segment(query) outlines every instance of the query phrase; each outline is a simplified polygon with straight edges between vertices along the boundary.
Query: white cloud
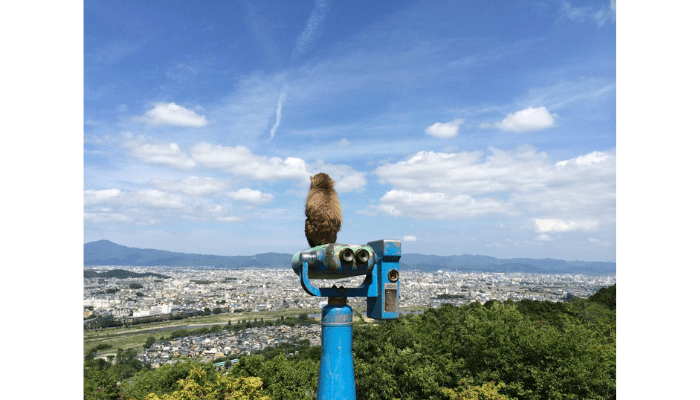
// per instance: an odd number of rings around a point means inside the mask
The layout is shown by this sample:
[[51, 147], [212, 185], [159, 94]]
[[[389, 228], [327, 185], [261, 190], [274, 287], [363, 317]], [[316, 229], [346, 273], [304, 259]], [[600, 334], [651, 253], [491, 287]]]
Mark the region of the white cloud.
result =
[[129, 202], [136, 205], [159, 208], [164, 208], [181, 209], [186, 207], [181, 196], [153, 189], [144, 189], [136, 192], [131, 196], [129, 198]]
[[406, 236], [404, 236], [402, 240], [406, 242], [414, 242], [418, 239], [414, 236], [408, 235]]
[[151, 189], [146, 189], [134, 191], [122, 191], [114, 189], [106, 190], [88, 190], [84, 191], [85, 202], [84, 219], [86, 223], [107, 223], [114, 222], [135, 223], [141, 225], [154, 225], [166, 220], [180, 219], [189, 220], [209, 220], [225, 222], [239, 222], [243, 220], [240, 216], [230, 215], [228, 207], [195, 198], [189, 198], [159, 190]]
[[183, 179], [169, 180], [153, 180], [148, 183], [162, 190], [180, 192], [194, 196], [207, 195], [223, 191], [227, 185], [226, 181], [209, 177], [201, 177], [194, 176]]
[[219, 169], [241, 177], [259, 180], [294, 180], [301, 181], [308, 180], [309, 176], [304, 160], [294, 157], [288, 157], [283, 160], [276, 157], [269, 158], [253, 154], [249, 149], [243, 146], [228, 147], [206, 143], [199, 143], [192, 148], [191, 153], [194, 160], [205, 166]]
[[122, 192], [117, 189], [108, 189], [104, 190], [84, 190], [84, 205], [87, 206], [97, 204], [109, 203], [113, 201], [118, 200], [122, 196]]
[[225, 195], [233, 200], [245, 203], [252, 205], [264, 204], [270, 202], [274, 200], [274, 195], [267, 193], [263, 193], [257, 190], [253, 190], [249, 188], [242, 188], [235, 192], [230, 192]]
[[196, 209], [188, 219], [195, 220], [212, 220], [220, 222], [233, 223], [243, 222], [245, 219], [239, 216], [229, 214], [229, 208], [223, 205], [211, 203], [203, 203], [197, 205]]
[[154, 107], [146, 112], [144, 116], [136, 117], [135, 120], [146, 123], [150, 125], [169, 125], [193, 127], [202, 127], [208, 124], [206, 117], [199, 115], [191, 110], [172, 102], [170, 103], [155, 103]]
[[125, 137], [127, 140], [124, 145], [129, 151], [130, 155], [138, 159], [143, 162], [185, 170], [194, 168], [197, 164], [193, 160], [184, 153], [176, 143], [146, 143], [144, 137], [139, 137], [132, 140], [130, 134], [126, 133]]
[[[108, 204], [126, 206], [143, 206], [161, 208], [171, 208], [180, 209], [185, 207], [181, 197], [177, 195], [164, 192], [159, 190], [149, 189], [141, 190], [134, 192], [123, 192], [117, 189], [109, 189], [105, 190], [84, 190], [84, 206], [91, 206], [103, 204]], [[108, 209], [100, 209], [103, 211]]]
[[533, 218], [532, 222], [534, 226], [534, 230], [539, 233], [560, 232], [585, 231], [592, 231], [598, 229], [598, 221], [566, 221], [558, 219], [543, 219]]
[[[188, 156], [176, 143], [146, 143], [143, 137], [132, 138], [130, 134], [126, 132], [124, 147], [128, 148], [130, 155], [146, 163], [160, 165], [182, 170], [194, 169], [197, 165], [218, 169], [239, 177], [265, 181], [287, 180], [306, 184], [310, 176], [318, 172], [326, 172], [335, 180], [337, 192], [362, 191], [366, 184], [365, 173], [358, 171], [347, 165], [337, 164], [327, 164], [320, 160], [309, 166], [303, 159], [295, 157], [280, 158], [255, 155], [245, 146], [230, 147], [210, 144], [205, 142], [193, 145]], [[226, 182], [209, 178], [191, 177], [186, 179], [169, 181], [159, 180], [150, 181], [153, 186], [166, 190], [183, 192], [192, 195], [213, 193], [225, 188]]]
[[505, 131], [514, 132], [523, 132], [541, 130], [555, 126], [554, 116], [550, 114], [546, 107], [542, 106], [537, 108], [530, 107], [519, 111], [513, 114], [508, 114], [505, 119], [495, 125], [498, 128]]
[[380, 200], [380, 206], [370, 207], [375, 212], [383, 213], [392, 216], [406, 216], [418, 219], [466, 219], [490, 213], [501, 213], [506, 211], [503, 204], [493, 199], [476, 199], [468, 195], [449, 195], [442, 193], [422, 193], [399, 190], [390, 190]]
[[550, 241], [552, 240], [549, 236], [545, 234], [542, 234], [537, 237], [537, 240], [544, 241]]
[[556, 163], [556, 166], [560, 167], [564, 167], [568, 165], [573, 166], [573, 165], [578, 166], [584, 167], [589, 166], [596, 164], [603, 163], [610, 160], [615, 155], [607, 152], [594, 151], [594, 152], [584, 155], [574, 158], [576, 159], [564, 160]]
[[506, 151], [490, 147], [491, 155], [484, 157], [481, 151], [452, 153], [420, 152], [404, 161], [380, 166], [374, 171], [380, 179], [380, 183], [388, 183], [403, 189], [448, 193], [459, 193], [482, 194], [486, 193], [544, 188], [548, 179], [554, 171], [546, 154], [537, 152], [535, 148], [530, 146], [522, 146], [513, 151]]
[[425, 129], [425, 133], [434, 137], [443, 138], [452, 138], [457, 136], [459, 131], [459, 125], [463, 124], [465, 119], [456, 119], [450, 122], [444, 123], [437, 122]]
[[555, 163], [545, 154], [530, 146], [521, 146], [514, 150], [490, 149], [491, 155], [485, 156], [480, 152], [440, 153], [420, 152], [403, 161], [382, 165], [374, 170], [380, 183], [392, 185], [392, 189], [381, 198], [380, 203], [367, 209], [365, 213], [383, 213], [388, 215], [438, 219], [451, 218], [463, 219], [489, 213], [519, 215], [524, 218], [539, 218], [544, 212], [550, 219], [565, 221], [566, 227], [580, 229], [594, 228], [589, 221], [597, 221], [601, 224], [614, 224], [616, 187], [615, 172], [615, 151], [595, 152]]
[[366, 183], [365, 173], [358, 171], [347, 165], [340, 165], [326, 164], [322, 162], [313, 163], [313, 167], [310, 176], [320, 172], [326, 172], [335, 182], [335, 190], [340, 193], [353, 191], [360, 192], [364, 189]]

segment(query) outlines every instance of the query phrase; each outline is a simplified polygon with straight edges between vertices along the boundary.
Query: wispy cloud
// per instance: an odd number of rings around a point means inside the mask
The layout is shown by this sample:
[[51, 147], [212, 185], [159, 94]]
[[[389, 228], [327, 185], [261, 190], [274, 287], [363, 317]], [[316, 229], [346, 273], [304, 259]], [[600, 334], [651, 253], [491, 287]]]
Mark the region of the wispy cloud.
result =
[[172, 102], [170, 103], [155, 103], [154, 107], [146, 112], [143, 116], [133, 118], [137, 121], [146, 123], [150, 125], [168, 125], [192, 127], [202, 127], [208, 124], [206, 117], [199, 115], [192, 110], [186, 108]]
[[589, 105], [599, 103], [601, 96], [614, 92], [616, 85], [614, 81], [606, 80], [598, 78], [586, 78], [575, 81], [561, 81], [548, 86], [533, 88], [528, 91], [526, 95], [516, 101], [516, 105], [527, 106], [531, 104], [540, 104], [545, 106], [549, 110], [556, 110], [571, 104], [576, 103]]
[[[85, 56], [97, 64], [115, 64], [127, 57], [139, 51], [146, 44], [145, 40], [140, 42], [121, 39], [116, 39], [104, 44]], [[92, 63], [86, 63], [88, 66]]]
[[314, 7], [309, 18], [306, 23], [304, 30], [297, 39], [295, 46], [292, 53], [292, 59], [295, 59], [305, 54], [308, 50], [309, 45], [311, 44], [317, 35], [321, 25], [325, 17], [327, 12], [325, 0], [316, 0]]
[[608, 247], [612, 245], [613, 244], [609, 241], [602, 240], [597, 238], [588, 238], [588, 240], [589, 242], [599, 246]]
[[269, 140], [273, 139], [279, 127], [281, 121], [282, 111], [282, 107], [284, 102], [286, 98], [286, 91], [283, 89], [279, 96], [276, 113], [276, 119], [275, 123], [271, 129], [270, 133], [270, 137]]
[[223, 98], [218, 105], [211, 107], [211, 115], [217, 122], [217, 126], [226, 127], [226, 136], [240, 143], [255, 142], [261, 136], [268, 132], [271, 117], [275, 116], [275, 110], [279, 108], [281, 116], [280, 100], [284, 102], [281, 93], [280, 87], [282, 87], [282, 93], [287, 93], [283, 83], [286, 77], [284, 73], [271, 75], [257, 72], [251, 74], [240, 80], [235, 90], [229, 95]]
[[602, 26], [610, 22], [615, 23], [616, 19], [616, 0], [610, 0], [609, 6], [598, 9], [593, 9], [589, 7], [574, 7], [568, 2], [562, 2], [562, 13], [567, 19], [578, 22], [584, 22], [589, 20], [595, 22], [598, 26]]

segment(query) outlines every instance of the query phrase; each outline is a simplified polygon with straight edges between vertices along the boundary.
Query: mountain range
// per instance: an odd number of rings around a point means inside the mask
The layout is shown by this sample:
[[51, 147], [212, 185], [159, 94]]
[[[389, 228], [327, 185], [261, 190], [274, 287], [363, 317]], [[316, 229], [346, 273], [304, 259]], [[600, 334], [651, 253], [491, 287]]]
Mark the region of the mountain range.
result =
[[[182, 253], [151, 249], [133, 248], [117, 244], [107, 240], [100, 240], [84, 244], [84, 266], [207, 266], [219, 268], [291, 268], [292, 253], [264, 253], [251, 256], [223, 256]], [[577, 274], [600, 275], [616, 274], [616, 262], [606, 262], [568, 261], [548, 258], [542, 259], [521, 258], [503, 259], [479, 255], [464, 255], [442, 256], [410, 253], [400, 256], [400, 269], [417, 270], [428, 272], [440, 270], [451, 271], [500, 272], [507, 273], [511, 272], [553, 274]]]

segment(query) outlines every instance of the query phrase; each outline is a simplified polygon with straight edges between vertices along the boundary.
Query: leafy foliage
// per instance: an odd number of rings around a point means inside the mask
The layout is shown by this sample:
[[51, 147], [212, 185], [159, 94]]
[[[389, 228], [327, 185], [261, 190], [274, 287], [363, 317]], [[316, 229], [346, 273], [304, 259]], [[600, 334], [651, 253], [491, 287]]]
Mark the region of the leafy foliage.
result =
[[319, 366], [319, 359], [313, 360], [309, 359], [295, 360], [279, 355], [267, 361], [260, 354], [242, 358], [229, 372], [229, 376], [240, 377], [248, 377], [259, 376], [265, 383], [264, 387], [266, 392], [276, 399], [313, 399], [313, 393], [317, 390]]
[[[534, 301], [474, 303], [461, 306], [446, 305], [438, 309], [427, 309], [423, 315], [402, 316], [399, 320], [368, 323], [361, 320], [353, 324], [353, 355], [358, 399], [535, 399], [611, 399], [616, 395], [616, 313], [598, 300], [573, 298], [565, 303], [539, 302]], [[85, 362], [85, 398], [115, 399], [124, 396], [131, 399], [145, 399], [152, 392], [151, 399], [178, 399], [188, 394], [182, 391], [191, 386], [204, 399], [212, 393], [221, 394], [228, 383], [218, 383], [222, 378], [211, 363], [203, 364], [190, 360], [173, 365], [164, 365], [155, 370], [139, 369], [128, 362], [135, 354], [117, 350], [116, 365], [98, 359]], [[230, 380], [259, 377], [262, 385], [248, 391], [248, 395], [267, 395], [276, 399], [312, 399], [317, 390], [320, 349], [301, 342], [297, 347], [270, 350], [241, 358], [223, 376]], [[256, 321], [217, 327], [217, 329], [242, 329], [247, 325], [264, 323]], [[306, 319], [288, 318], [273, 323], [301, 323]], [[190, 334], [194, 331], [176, 331], [172, 334]], [[284, 356], [292, 350], [298, 350], [298, 355]], [[191, 371], [197, 368], [198, 372], [188, 381]]]
[[493, 382], [486, 383], [480, 386], [469, 386], [472, 381], [472, 378], [466, 379], [467, 378], [460, 380], [458, 389], [443, 389], [443, 393], [448, 396], [450, 400], [474, 399], [481, 400], [509, 400], [510, 398], [498, 393], [499, 388], [500, 389], [506, 385], [502, 383], [497, 384]]
[[268, 396], [263, 396], [260, 390], [262, 383], [261, 378], [239, 378], [235, 379], [217, 374], [215, 382], [207, 381], [207, 373], [201, 367], [194, 367], [186, 378], [178, 381], [178, 389], [172, 393], [159, 396], [153, 393], [146, 396], [146, 400], [216, 400], [220, 399], [245, 400], [270, 400]]
[[187, 360], [176, 364], [165, 364], [154, 370], [143, 370], [134, 375], [132, 378], [123, 383], [122, 387], [129, 398], [138, 399], [145, 399], [150, 393], [154, 393], [159, 396], [179, 390], [178, 381], [185, 379], [188, 377], [193, 369], [198, 368], [202, 372], [197, 375], [198, 383], [203, 384], [206, 382], [214, 382], [217, 375], [214, 366], [209, 363], [204, 364], [190, 360]]
[[471, 376], [476, 387], [493, 381], [504, 383], [500, 392], [509, 397], [536, 399], [558, 398], [563, 399], [611, 399], [615, 393], [615, 314], [597, 304], [579, 298], [579, 301], [554, 307], [550, 312], [539, 308], [529, 316], [520, 312], [515, 306], [493, 302], [487, 307], [475, 303], [459, 307], [446, 305], [438, 309], [427, 310], [423, 316], [384, 322], [376, 325], [357, 325], [354, 330], [355, 367], [358, 398], [387, 399], [398, 397], [409, 399], [445, 398], [442, 388], [454, 388], [463, 377]]
[[590, 301], [602, 304], [612, 311], [616, 311], [616, 284], [606, 288], [600, 289], [598, 292], [588, 298]]

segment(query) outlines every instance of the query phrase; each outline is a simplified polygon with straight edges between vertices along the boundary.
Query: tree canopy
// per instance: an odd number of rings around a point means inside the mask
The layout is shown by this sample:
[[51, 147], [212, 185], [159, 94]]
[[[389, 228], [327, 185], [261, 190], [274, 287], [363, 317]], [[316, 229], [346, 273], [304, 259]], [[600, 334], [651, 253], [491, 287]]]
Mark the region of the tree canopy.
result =
[[[616, 397], [616, 317], [610, 298], [615, 289], [606, 288], [598, 297], [591, 299], [574, 298], [564, 303], [534, 301], [474, 303], [459, 306], [445, 305], [437, 309], [428, 309], [421, 315], [406, 315], [397, 320], [369, 323], [361, 320], [353, 324], [353, 355], [358, 399], [535, 399], [608, 399]], [[287, 355], [286, 348], [242, 357], [224, 372], [217, 371], [213, 364], [187, 360], [174, 365], [164, 365], [155, 370], [141, 367], [133, 358], [136, 353], [118, 350], [115, 366], [99, 359], [85, 361], [85, 398], [124, 398], [157, 400], [197, 398], [226, 398], [245, 386], [248, 396], [230, 398], [283, 398], [312, 399], [317, 390], [320, 355], [320, 347], [301, 346], [296, 355]], [[196, 392], [198, 397], [187, 397]]]

